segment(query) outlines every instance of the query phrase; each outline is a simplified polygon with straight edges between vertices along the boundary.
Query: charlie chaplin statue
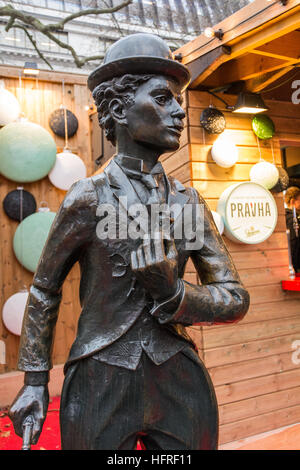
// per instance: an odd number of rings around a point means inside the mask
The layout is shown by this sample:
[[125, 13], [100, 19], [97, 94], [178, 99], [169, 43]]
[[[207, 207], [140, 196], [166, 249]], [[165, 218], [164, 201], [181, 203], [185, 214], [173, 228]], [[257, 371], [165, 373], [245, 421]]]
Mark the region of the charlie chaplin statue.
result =
[[[17, 434], [22, 435], [24, 422], [29, 415], [33, 418], [32, 442], [36, 444], [46, 415], [49, 397], [47, 385], [51, 363], [51, 349], [63, 283], [74, 262], [79, 261], [81, 269], [80, 297], [82, 308], [77, 334], [66, 363], [60, 413], [62, 449], [134, 449], [138, 438], [146, 449], [216, 449], [218, 438], [218, 416], [217, 403], [212, 383], [204, 365], [197, 355], [196, 347], [185, 331], [185, 326], [235, 322], [247, 314], [249, 297], [241, 282], [233, 263], [204, 201], [194, 188], [185, 188], [179, 181], [166, 175], [158, 158], [164, 153], [178, 149], [185, 114], [181, 106], [181, 94], [189, 82], [188, 69], [173, 59], [170, 49], [159, 37], [148, 34], [133, 34], [118, 41], [108, 49], [103, 63], [89, 76], [88, 83], [99, 113], [99, 122], [109, 140], [116, 145], [117, 152], [103, 172], [75, 183], [67, 194], [54, 221], [34, 278], [24, 319], [19, 356], [19, 369], [25, 371], [24, 385], [11, 407], [10, 414]], [[185, 265], [191, 257], [201, 281], [201, 285], [193, 285], [183, 280]], [[156, 212], [154, 231], [150, 230], [148, 216], [153, 206], [165, 208]], [[134, 210], [137, 205], [144, 215], [136, 220]]]

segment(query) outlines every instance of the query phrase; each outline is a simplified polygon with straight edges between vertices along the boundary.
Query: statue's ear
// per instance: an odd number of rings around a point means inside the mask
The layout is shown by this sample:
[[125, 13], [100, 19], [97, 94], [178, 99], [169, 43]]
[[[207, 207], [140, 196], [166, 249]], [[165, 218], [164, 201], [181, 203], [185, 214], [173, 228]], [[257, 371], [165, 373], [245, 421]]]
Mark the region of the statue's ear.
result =
[[113, 98], [109, 104], [109, 110], [112, 117], [118, 124], [122, 125], [126, 125], [127, 123], [125, 106], [122, 100], [118, 98]]

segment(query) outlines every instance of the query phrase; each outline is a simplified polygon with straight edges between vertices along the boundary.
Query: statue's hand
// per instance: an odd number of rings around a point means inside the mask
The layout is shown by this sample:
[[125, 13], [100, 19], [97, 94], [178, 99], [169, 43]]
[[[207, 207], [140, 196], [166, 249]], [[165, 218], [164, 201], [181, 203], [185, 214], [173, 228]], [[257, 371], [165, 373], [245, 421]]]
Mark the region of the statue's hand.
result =
[[131, 253], [131, 267], [137, 279], [149, 293], [153, 299], [160, 302], [175, 295], [177, 289], [178, 273], [178, 256], [174, 240], [165, 239], [161, 233], [158, 239], [145, 238], [143, 242], [137, 250]]
[[40, 435], [47, 412], [49, 401], [48, 385], [24, 385], [15, 399], [9, 410], [9, 416], [13, 423], [16, 434], [22, 437], [24, 429], [23, 425], [27, 417], [30, 416], [33, 418], [33, 427], [31, 441], [32, 444], [36, 444]]

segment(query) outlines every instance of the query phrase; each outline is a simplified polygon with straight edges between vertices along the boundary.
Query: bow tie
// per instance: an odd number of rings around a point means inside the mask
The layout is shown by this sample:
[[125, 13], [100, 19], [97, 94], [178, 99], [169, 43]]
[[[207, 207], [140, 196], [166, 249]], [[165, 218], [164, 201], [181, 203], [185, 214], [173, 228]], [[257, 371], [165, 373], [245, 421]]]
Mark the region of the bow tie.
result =
[[128, 176], [131, 178], [139, 180], [143, 182], [147, 188], [147, 189], [151, 190], [159, 187], [155, 179], [152, 174], [140, 173], [135, 173], [127, 172]]

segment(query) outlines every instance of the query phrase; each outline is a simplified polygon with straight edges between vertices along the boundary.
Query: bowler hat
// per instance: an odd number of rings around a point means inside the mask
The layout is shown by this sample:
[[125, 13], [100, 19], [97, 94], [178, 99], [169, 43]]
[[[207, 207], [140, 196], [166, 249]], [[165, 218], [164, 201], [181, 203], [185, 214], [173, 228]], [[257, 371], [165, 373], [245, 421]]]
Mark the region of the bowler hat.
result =
[[176, 78], [183, 89], [187, 86], [190, 80], [190, 75], [188, 69], [177, 61], [173, 59], [172, 53], [167, 44], [159, 37], [155, 35], [147, 33], [137, 33], [125, 37], [119, 40], [110, 47], [106, 53], [102, 64], [95, 69], [88, 77], [88, 86], [91, 91], [98, 85], [103, 82], [125, 74], [161, 74], [170, 76]]

